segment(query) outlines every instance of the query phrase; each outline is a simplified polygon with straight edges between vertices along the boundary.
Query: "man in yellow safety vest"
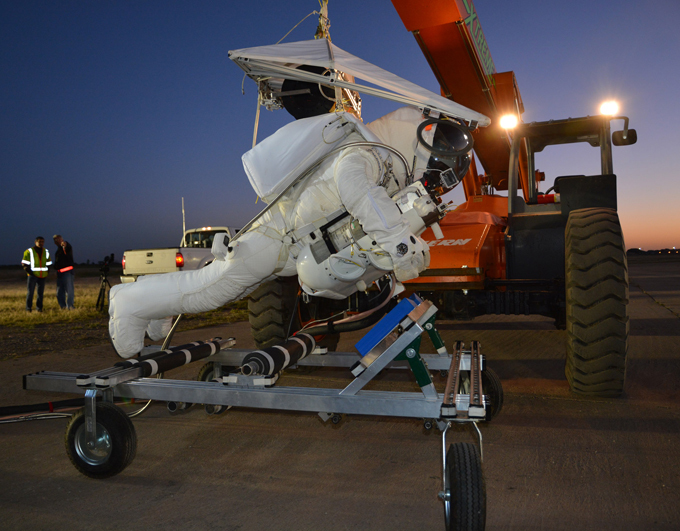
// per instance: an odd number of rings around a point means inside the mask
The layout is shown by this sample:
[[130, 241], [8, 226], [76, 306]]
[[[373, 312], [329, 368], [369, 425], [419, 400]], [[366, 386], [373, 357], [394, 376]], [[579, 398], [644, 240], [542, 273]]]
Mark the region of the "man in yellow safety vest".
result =
[[36, 307], [38, 312], [43, 312], [43, 296], [45, 284], [45, 280], [48, 274], [48, 268], [52, 263], [49, 252], [44, 246], [44, 239], [41, 235], [35, 238], [35, 245], [24, 252], [22, 264], [28, 276], [27, 285], [26, 312], [32, 312], [33, 297], [36, 285], [38, 288], [37, 292]]

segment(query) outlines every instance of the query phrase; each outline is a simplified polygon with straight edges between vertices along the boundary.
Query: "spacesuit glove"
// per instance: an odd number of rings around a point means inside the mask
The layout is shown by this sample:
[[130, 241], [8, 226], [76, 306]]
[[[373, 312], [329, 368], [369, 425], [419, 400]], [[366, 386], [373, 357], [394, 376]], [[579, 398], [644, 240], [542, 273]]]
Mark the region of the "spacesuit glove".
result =
[[429, 246], [425, 241], [411, 233], [399, 243], [395, 251], [391, 253], [396, 279], [401, 282], [417, 278], [421, 272], [429, 266], [430, 260]]
[[146, 332], [150, 339], [154, 341], [158, 341], [167, 337], [172, 327], [173, 321], [173, 317], [169, 317], [162, 319], [155, 319], [150, 321], [147, 328]]
[[144, 334], [146, 329], [149, 324], [149, 321], [129, 315], [122, 317], [111, 317], [109, 321], [109, 335], [116, 352], [121, 358], [129, 358], [139, 353], [144, 346]]
[[109, 308], [110, 321], [109, 319], [109, 335], [115, 350], [120, 357], [127, 359], [139, 353], [144, 346], [144, 334], [151, 321], [133, 315], [119, 307], [120, 305], [117, 296], [121, 289], [125, 287], [125, 284], [115, 285], [110, 291]]

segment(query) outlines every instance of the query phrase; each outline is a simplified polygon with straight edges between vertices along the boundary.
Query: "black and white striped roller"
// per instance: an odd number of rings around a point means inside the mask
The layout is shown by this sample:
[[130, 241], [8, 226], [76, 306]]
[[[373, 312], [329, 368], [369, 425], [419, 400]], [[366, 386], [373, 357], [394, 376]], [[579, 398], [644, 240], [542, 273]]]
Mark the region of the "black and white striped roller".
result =
[[141, 356], [118, 362], [114, 364], [115, 367], [128, 368], [136, 366], [140, 363], [169, 353], [191, 349], [205, 343], [204, 341], [196, 341], [191, 343], [181, 345], [163, 350], [157, 351]]
[[202, 359], [219, 352], [222, 346], [227, 340], [216, 339], [209, 341], [199, 341], [154, 353], [140, 358], [127, 360], [116, 364], [116, 366], [123, 366], [130, 367], [137, 366], [141, 371], [140, 377], [149, 377], [198, 360]]
[[305, 333], [298, 333], [282, 344], [251, 352], [244, 357], [241, 369], [243, 375], [264, 375], [269, 376], [277, 373], [289, 366], [294, 364], [308, 355], [312, 353], [316, 345], [313, 336]]

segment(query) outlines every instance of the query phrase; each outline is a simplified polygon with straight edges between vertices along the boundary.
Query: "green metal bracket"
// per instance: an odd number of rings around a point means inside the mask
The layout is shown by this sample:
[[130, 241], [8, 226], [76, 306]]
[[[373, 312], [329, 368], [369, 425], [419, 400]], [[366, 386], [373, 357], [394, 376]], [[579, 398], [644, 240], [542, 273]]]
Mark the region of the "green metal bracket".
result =
[[435, 326], [435, 321], [436, 315], [434, 315], [428, 320], [427, 320], [424, 326], [425, 331], [427, 331], [429, 337], [438, 354], [442, 355], [446, 355], [448, 354], [446, 350], [444, 342]]
[[432, 384], [433, 382], [429, 371], [422, 358], [419, 353], [422, 339], [422, 336], [418, 336], [415, 340], [410, 343], [394, 360], [404, 360], [408, 362], [410, 367], [416, 378], [418, 385], [422, 388]]

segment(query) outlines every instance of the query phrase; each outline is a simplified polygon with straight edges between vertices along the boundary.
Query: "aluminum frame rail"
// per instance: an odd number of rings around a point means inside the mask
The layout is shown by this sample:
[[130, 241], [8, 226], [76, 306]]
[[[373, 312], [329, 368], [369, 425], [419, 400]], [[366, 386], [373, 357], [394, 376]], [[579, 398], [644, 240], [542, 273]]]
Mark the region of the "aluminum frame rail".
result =
[[[319, 413], [324, 412], [420, 418], [438, 418], [441, 400], [428, 400], [420, 393], [409, 392], [361, 391], [351, 396], [342, 396], [339, 389], [307, 388], [303, 387], [237, 388], [217, 382], [206, 382], [142, 378], [120, 384], [113, 389], [115, 397], [181, 402]], [[76, 373], [43, 372], [25, 376], [25, 389], [82, 394], [84, 390], [75, 384]]]
[[[424, 330], [430, 333], [437, 308], [429, 302], [416, 297], [405, 300], [390, 312], [392, 318], [378, 324], [356, 346], [364, 356], [354, 353], [313, 354], [297, 363], [301, 366], [353, 367], [354, 379], [343, 389], [304, 387], [272, 386], [278, 377], [249, 376], [233, 373], [209, 382], [150, 378], [132, 378], [129, 369], [117, 378], [107, 369], [94, 374], [100, 376], [107, 375], [106, 380], [113, 384], [103, 389], [101, 385], [102, 378], [92, 378], [86, 385], [83, 375], [47, 371], [24, 376], [24, 389], [80, 394], [95, 391], [111, 401], [115, 397], [204, 404], [320, 413], [376, 415], [400, 417], [437, 419], [441, 417], [441, 408], [446, 395], [437, 393], [428, 372], [432, 370], [448, 370], [451, 366], [452, 356], [443, 351], [438, 354], [418, 354], [420, 336]], [[421, 392], [386, 391], [364, 390], [365, 386], [383, 369], [389, 367], [414, 367], [416, 363], [428, 373], [425, 381], [419, 380]], [[226, 366], [238, 367], [249, 350], [225, 349], [202, 360]], [[457, 350], [458, 370], [469, 371], [471, 367], [471, 354]], [[462, 422], [476, 420], [462, 417], [449, 419]]]

